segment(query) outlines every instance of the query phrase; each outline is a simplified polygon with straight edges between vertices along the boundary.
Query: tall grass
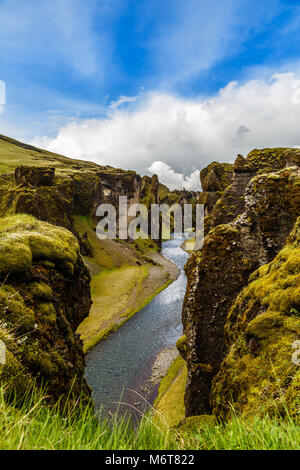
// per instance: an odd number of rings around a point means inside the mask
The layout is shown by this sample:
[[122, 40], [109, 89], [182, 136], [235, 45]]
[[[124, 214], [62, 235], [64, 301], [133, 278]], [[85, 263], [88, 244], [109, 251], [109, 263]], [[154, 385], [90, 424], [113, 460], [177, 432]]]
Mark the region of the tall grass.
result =
[[139, 426], [134, 428], [128, 418], [121, 418], [110, 419], [99, 416], [95, 417], [93, 410], [78, 403], [64, 411], [59, 405], [49, 405], [41, 393], [30, 390], [21, 404], [14, 402], [7, 403], [5, 387], [0, 386], [0, 450], [20, 449], [53, 450], [161, 450], [219, 449], [300, 449], [300, 429], [290, 418], [285, 420], [265, 418], [248, 421], [235, 417], [226, 424], [204, 424], [199, 431], [189, 434], [183, 434], [170, 429], [163, 418], [155, 421], [151, 415], [144, 415]]

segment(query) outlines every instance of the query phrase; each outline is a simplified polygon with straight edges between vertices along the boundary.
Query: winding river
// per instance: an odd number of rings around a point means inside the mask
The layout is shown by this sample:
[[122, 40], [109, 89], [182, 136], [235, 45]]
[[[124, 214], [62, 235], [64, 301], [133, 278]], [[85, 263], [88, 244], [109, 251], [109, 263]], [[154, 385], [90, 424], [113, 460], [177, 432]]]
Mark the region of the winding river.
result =
[[104, 414], [117, 412], [122, 415], [126, 412], [131, 413], [134, 408], [145, 409], [145, 400], [152, 402], [158, 388], [149, 388], [147, 384], [151, 375], [152, 366], [157, 356], [163, 349], [173, 347], [182, 333], [181, 312], [186, 286], [186, 279], [183, 268], [188, 256], [180, 247], [182, 240], [175, 239], [163, 243], [162, 255], [171, 260], [181, 269], [181, 273], [177, 280], [160, 293], [144, 308], [104, 341], [100, 343], [87, 355], [86, 378], [93, 391], [93, 401], [97, 410], [102, 409]]

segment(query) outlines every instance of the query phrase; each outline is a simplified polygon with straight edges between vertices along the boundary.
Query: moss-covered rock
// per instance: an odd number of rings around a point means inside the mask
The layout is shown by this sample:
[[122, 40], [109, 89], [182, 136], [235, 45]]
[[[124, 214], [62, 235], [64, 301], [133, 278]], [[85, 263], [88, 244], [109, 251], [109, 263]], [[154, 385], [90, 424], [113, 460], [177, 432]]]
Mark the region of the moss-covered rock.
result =
[[300, 339], [300, 218], [287, 244], [280, 252], [271, 263], [263, 266], [250, 277], [250, 282], [239, 295], [230, 310], [225, 327], [225, 333], [229, 350], [220, 368], [219, 372], [214, 379], [211, 396], [213, 411], [217, 416], [224, 418], [230, 415], [233, 406], [236, 412], [249, 416], [254, 414], [279, 413], [283, 415], [287, 413], [300, 420], [300, 400], [299, 389], [300, 371], [299, 366], [292, 361], [293, 345], [295, 341]]
[[[219, 225], [215, 219], [216, 226], [211, 228], [205, 240], [202, 250], [193, 254], [186, 265], [188, 284], [183, 310], [184, 333], [187, 339], [186, 357], [188, 368], [188, 378], [185, 399], [187, 416], [211, 412], [210, 395], [212, 380], [219, 370], [222, 361], [227, 352], [227, 346], [224, 340], [224, 326], [232, 303], [239, 293], [247, 284], [249, 276], [260, 266], [270, 262], [283, 247], [300, 211], [299, 167], [288, 167], [280, 170], [252, 176], [248, 184], [242, 183], [246, 193], [241, 190], [242, 205], [237, 204], [236, 198], [231, 200], [238, 213], [244, 206], [244, 211], [229, 223]], [[225, 201], [226, 208], [234, 182], [224, 192], [219, 202]], [[211, 372], [203, 370], [198, 364], [205, 364], [211, 366]], [[283, 166], [287, 160], [279, 158], [275, 166]], [[240, 172], [240, 178], [249, 178], [249, 173]], [[256, 342], [252, 341], [249, 348], [256, 351]], [[216, 216], [217, 203], [211, 217]], [[219, 220], [223, 213], [221, 209]]]
[[55, 168], [26, 167], [22, 166], [23, 167], [17, 167], [15, 171], [15, 180], [17, 185], [30, 185], [35, 187], [44, 186], [54, 186]]
[[209, 232], [211, 225], [211, 215], [216, 204], [217, 204], [226, 188], [231, 184], [233, 176], [233, 165], [229, 163], [223, 163], [213, 162], [205, 168], [200, 171], [200, 178], [203, 191], [198, 196], [197, 202], [204, 205], [205, 221], [205, 235]]
[[206, 215], [211, 214], [210, 224], [210, 228], [233, 221], [236, 217], [244, 212], [246, 204], [245, 198], [246, 194], [246, 189], [249, 182], [256, 175], [260, 175], [269, 173], [271, 174], [281, 169], [293, 166], [300, 167], [300, 151], [295, 149], [278, 148], [280, 149], [268, 149], [254, 150], [248, 154], [245, 159], [242, 155], [238, 155], [234, 164], [234, 170], [229, 184], [225, 186], [217, 193], [209, 193], [209, 197], [206, 196], [205, 207], [207, 208]]
[[200, 171], [200, 177], [202, 188], [204, 192], [215, 192], [222, 191], [229, 185], [232, 178], [233, 172], [233, 165], [229, 163], [213, 162]]
[[82, 390], [85, 397], [89, 397], [89, 390], [84, 379], [84, 356], [81, 343], [76, 334], [77, 327], [88, 314], [91, 305], [90, 288], [90, 275], [81, 258], [77, 239], [67, 230], [39, 221], [28, 215], [16, 215], [1, 219], [0, 238], [0, 339], [6, 346], [6, 361], [0, 371], [0, 380], [9, 383], [10, 387], [18, 396], [22, 396], [27, 385], [34, 380], [37, 386], [42, 385], [47, 387], [47, 393], [51, 399], [66, 398], [70, 394], [78, 397]]
[[186, 335], [182, 335], [178, 340], [177, 339], [176, 346], [181, 356], [185, 359], [186, 354], [187, 350], [186, 339]]
[[66, 273], [73, 273], [75, 263], [78, 257], [79, 250], [79, 246], [73, 235], [65, 229], [56, 227], [52, 225], [38, 221], [31, 216], [23, 215], [18, 215], [10, 217], [2, 218], [0, 230], [0, 274], [17, 273], [23, 273], [29, 270], [33, 262], [44, 260], [52, 261], [56, 267]]

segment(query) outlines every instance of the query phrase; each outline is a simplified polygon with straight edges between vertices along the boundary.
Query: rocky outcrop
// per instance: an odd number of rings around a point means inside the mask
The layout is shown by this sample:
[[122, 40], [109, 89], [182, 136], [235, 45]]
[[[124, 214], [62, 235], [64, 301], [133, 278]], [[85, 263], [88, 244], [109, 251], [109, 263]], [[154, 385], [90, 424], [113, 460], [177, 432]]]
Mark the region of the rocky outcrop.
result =
[[73, 226], [74, 200], [74, 183], [71, 177], [62, 177], [54, 179], [55, 172], [53, 168], [18, 167], [15, 171], [15, 177], [8, 175], [3, 175], [0, 179], [0, 217], [16, 213], [26, 213], [34, 216], [40, 220], [47, 221], [56, 225], [72, 230]]
[[84, 378], [84, 356], [81, 342], [76, 334], [77, 327], [88, 314], [91, 306], [90, 283], [90, 275], [80, 255], [78, 242], [74, 236], [66, 230], [37, 220], [27, 215], [17, 215], [1, 219], [0, 238], [0, 341], [5, 350], [5, 359], [0, 368], [0, 381], [8, 383], [10, 389], [19, 397], [23, 395], [30, 384], [46, 387], [47, 395], [52, 399], [65, 401], [69, 396], [89, 398], [89, 389]]
[[[300, 346], [300, 217], [297, 222], [288, 242], [271, 263], [264, 265], [251, 275], [249, 283], [238, 296], [231, 308], [225, 326], [225, 338], [228, 351], [218, 373], [213, 380], [211, 399], [213, 413], [223, 419], [231, 415], [232, 405], [237, 412], [246, 416], [268, 413], [285, 415], [288, 411], [290, 416], [299, 420], [300, 406], [299, 402], [300, 384], [299, 352]], [[298, 350], [293, 353], [293, 348]]]
[[[292, 157], [292, 151], [281, 150], [253, 151], [245, 160], [238, 157], [231, 185], [226, 188], [213, 210], [212, 219], [216, 225], [212, 227], [205, 240], [202, 250], [193, 254], [188, 261], [186, 268], [188, 286], [183, 309], [183, 321], [186, 340], [185, 356], [188, 368], [188, 376], [185, 399], [187, 416], [212, 412], [210, 396], [213, 378], [218, 374], [222, 361], [227, 353], [227, 347], [224, 337], [224, 327], [232, 304], [239, 293], [247, 284], [250, 274], [261, 266], [272, 261], [284, 244], [300, 212], [299, 187], [299, 169], [295, 167], [285, 168], [289, 160], [298, 161], [297, 150]], [[229, 199], [235, 209], [230, 216], [226, 214], [225, 220], [232, 219], [228, 224], [218, 224], [222, 214], [221, 209], [219, 219], [213, 217], [219, 203], [227, 207]], [[275, 158], [274, 167], [283, 169], [275, 172], [271, 170], [271, 163]]]
[[200, 179], [203, 191], [199, 194], [197, 203], [204, 205], [205, 225], [205, 233], [208, 233], [211, 225], [211, 214], [216, 204], [221, 197], [225, 189], [231, 184], [233, 176], [233, 164], [213, 162], [205, 168], [200, 171]]
[[14, 178], [8, 176], [0, 178], [0, 217], [10, 213], [27, 213], [39, 219], [74, 231], [73, 220], [74, 215], [89, 216], [96, 222], [96, 208], [103, 203], [111, 203], [118, 209], [119, 196], [127, 196], [129, 205], [139, 202], [141, 186], [141, 177], [134, 172], [128, 172], [121, 170], [109, 169], [100, 171], [86, 171], [68, 172], [63, 176], [55, 176], [55, 168], [24, 167], [16, 167]]
[[26, 185], [35, 187], [48, 186], [54, 186], [55, 168], [50, 168], [28, 167], [18, 167], [15, 171], [15, 181], [17, 185]]

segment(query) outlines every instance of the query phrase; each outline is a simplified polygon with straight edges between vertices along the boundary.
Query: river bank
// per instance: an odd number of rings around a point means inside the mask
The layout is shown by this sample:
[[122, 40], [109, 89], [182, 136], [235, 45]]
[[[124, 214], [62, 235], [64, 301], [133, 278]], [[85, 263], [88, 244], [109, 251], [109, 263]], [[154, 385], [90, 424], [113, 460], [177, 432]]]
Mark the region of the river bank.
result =
[[175, 264], [160, 254], [152, 252], [148, 254], [148, 258], [154, 263], [148, 263], [142, 266], [138, 265], [134, 266], [124, 265], [119, 268], [103, 271], [92, 277], [91, 286], [93, 304], [91, 308], [89, 316], [79, 326], [78, 331], [84, 344], [84, 351], [87, 352], [110, 334], [118, 329], [127, 321], [144, 307], [160, 292], [164, 289], [172, 282], [178, 278], [180, 271]]
[[[181, 272], [175, 281], [157, 295], [143, 308], [120, 328], [88, 352], [86, 359], [86, 378], [93, 391], [93, 401], [97, 410], [102, 408], [104, 413], [131, 413], [135, 409], [137, 413], [142, 412], [152, 405], [157, 395], [160, 380], [166, 373], [173, 360], [177, 355], [175, 348], [176, 341], [182, 334], [181, 309], [186, 287], [186, 280], [183, 268], [188, 255], [179, 247], [183, 240], [171, 240], [163, 244], [162, 253], [164, 257], [164, 263], [170, 263], [177, 265], [176, 272]], [[156, 262], [160, 255], [154, 254]]]
[[151, 240], [142, 240], [138, 243], [126, 243], [121, 240], [100, 240], [97, 236], [93, 221], [87, 217], [75, 216], [75, 229], [79, 236], [88, 243], [90, 255], [84, 257], [85, 264], [89, 267], [91, 275], [91, 284], [92, 304], [89, 315], [80, 325], [77, 331], [82, 340], [85, 354], [105, 338], [120, 327], [146, 305], [160, 292], [164, 289], [179, 276], [180, 271], [174, 263], [157, 252], [158, 246]]

